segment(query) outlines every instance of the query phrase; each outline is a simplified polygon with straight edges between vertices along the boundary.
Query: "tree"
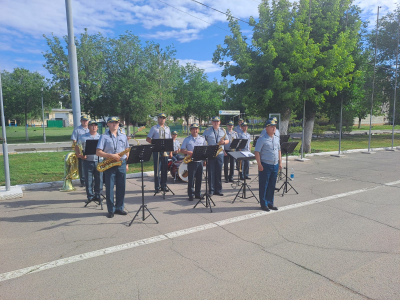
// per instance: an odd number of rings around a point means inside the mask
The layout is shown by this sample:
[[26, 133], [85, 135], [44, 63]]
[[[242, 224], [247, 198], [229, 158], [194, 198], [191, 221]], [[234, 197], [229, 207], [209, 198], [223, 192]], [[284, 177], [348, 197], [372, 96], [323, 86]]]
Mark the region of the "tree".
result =
[[150, 92], [149, 96], [155, 106], [154, 115], [157, 112], [165, 112], [166, 114], [170, 114], [172, 110], [174, 97], [174, 89], [178, 80], [180, 72], [178, 61], [175, 58], [176, 49], [168, 45], [164, 50], [159, 45], [152, 42], [147, 42], [146, 49], [147, 59], [149, 63], [148, 66], [148, 71], [150, 86]]
[[343, 0], [327, 1], [311, 1], [311, 17], [309, 22], [309, 14], [310, 10], [309, 1], [302, 0], [297, 4], [284, 0], [272, 1], [270, 6], [269, 1], [265, 0], [259, 5], [259, 23], [252, 19], [250, 24], [254, 25], [252, 44], [248, 43], [241, 32], [237, 21], [230, 16], [228, 18], [232, 36], [227, 36], [224, 42], [226, 47], [218, 46], [214, 53], [213, 62], [224, 66], [223, 76], [231, 75], [244, 81], [239, 84], [249, 113], [256, 115], [266, 116], [268, 111], [280, 112], [282, 116], [282, 135], [287, 132], [291, 112], [301, 110], [305, 101], [307, 109], [304, 143], [304, 150], [308, 153], [311, 149], [311, 142], [315, 113], [320, 110], [326, 96], [330, 94], [335, 95], [351, 82], [354, 65], [351, 53], [357, 42], [357, 27], [342, 30], [340, 22], [349, 6], [349, 1]]
[[57, 99], [57, 94], [51, 86], [48, 80], [37, 72], [30, 72], [29, 70], [22, 68], [15, 68], [13, 72], [11, 73], [4, 71], [2, 76], [3, 94], [4, 101], [7, 118], [18, 119], [22, 119], [25, 126], [26, 140], [29, 140], [27, 127], [28, 123], [28, 119], [33, 119], [39, 117], [42, 111], [41, 100], [42, 93], [41, 89], [43, 88], [44, 104], [46, 107], [50, 107], [56, 103]]

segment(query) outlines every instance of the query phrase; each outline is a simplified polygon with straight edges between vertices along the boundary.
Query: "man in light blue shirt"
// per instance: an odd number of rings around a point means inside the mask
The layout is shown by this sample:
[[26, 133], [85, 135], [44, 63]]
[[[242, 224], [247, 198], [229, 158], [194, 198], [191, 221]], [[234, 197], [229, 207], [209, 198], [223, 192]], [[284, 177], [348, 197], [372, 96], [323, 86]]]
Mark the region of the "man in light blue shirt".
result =
[[[275, 136], [280, 137], [280, 132], [278, 128], [277, 129], [276, 127]], [[266, 133], [266, 129], [263, 129], [260, 134], [260, 137], [265, 135]], [[274, 120], [277, 124], [277, 119], [276, 117], [272, 117], [270, 118], [268, 119], [270, 120]]]
[[179, 154], [180, 152], [181, 145], [179, 141], [177, 139], [177, 135], [178, 135], [177, 131], [172, 131], [171, 135], [172, 135], [174, 149], [172, 158], [172, 162], [183, 159], [183, 157]]
[[[153, 152], [154, 179], [155, 194], [165, 190], [167, 192], [168, 190], [166, 186], [167, 178], [167, 173], [168, 157], [172, 159], [172, 151], [168, 156], [164, 156], [164, 153], [160, 152]], [[151, 144], [153, 139], [172, 139], [170, 128], [165, 125], [166, 120], [166, 116], [163, 112], [158, 115], [158, 124], [153, 126], [150, 130], [147, 136], [146, 141]]]
[[[217, 157], [208, 160], [209, 164], [208, 170], [209, 170], [208, 179], [210, 190], [211, 197], [213, 194], [223, 196], [222, 189], [222, 184], [221, 180], [222, 172], [222, 168], [224, 155], [224, 151], [221, 151]], [[207, 141], [208, 145], [219, 145], [222, 147], [229, 142], [228, 138], [224, 129], [220, 128], [220, 118], [216, 115], [212, 120], [212, 127], [207, 128], [204, 132], [203, 135]]]
[[278, 170], [282, 168], [282, 162], [279, 138], [275, 136], [276, 126], [276, 122], [269, 119], [266, 123], [266, 134], [258, 139], [255, 149], [255, 157], [258, 165], [259, 177], [259, 194], [261, 209], [265, 211], [274, 210], [278, 210], [274, 205], [274, 194]]
[[239, 118], [238, 121], [238, 125], [236, 127], [235, 126], [233, 130], [239, 134], [243, 132], [242, 131], [241, 124], [245, 121], [241, 118]]
[[[118, 128], [119, 124], [119, 117], [112, 117], [108, 122], [109, 132], [100, 136], [100, 138], [98, 142], [96, 154], [101, 157], [114, 160], [116, 162], [120, 161], [122, 166], [114, 166], [104, 171], [105, 175], [106, 195], [107, 207], [108, 211], [107, 218], [113, 218], [114, 214], [127, 215], [127, 213], [124, 209], [124, 202], [126, 182], [126, 173], [128, 169], [128, 165], [126, 163], [127, 158], [129, 155], [129, 144], [126, 135], [119, 132]], [[114, 185], [116, 182], [116, 200], [114, 206]], [[120, 156], [119, 153], [123, 152], [126, 151], [128, 153]]]
[[[75, 145], [79, 139], [79, 137], [89, 132], [88, 125], [89, 119], [88, 117], [83, 115], [82, 117], [81, 115], [81, 125], [75, 128], [72, 133], [71, 138], [73, 142], [73, 146], [75, 147]], [[80, 182], [82, 187], [85, 186], [85, 177], [83, 168], [82, 159], [78, 157], [79, 168]]]
[[[188, 163], [188, 193], [189, 201], [193, 201], [193, 197], [200, 199], [201, 197], [201, 187], [203, 171], [203, 161], [192, 161]], [[198, 135], [199, 131], [199, 124], [195, 123], [190, 126], [191, 135], [185, 138], [182, 144], [181, 152], [186, 155], [193, 156], [193, 151], [195, 146], [202, 146], [207, 144], [204, 137]]]
[[[246, 147], [243, 149], [239, 149], [242, 151], [251, 151], [250, 146], [251, 135], [247, 132], [248, 128], [248, 124], [245, 122], [241, 123], [242, 133], [238, 135], [240, 139], [247, 139]], [[249, 179], [250, 179], [249, 174], [249, 161], [247, 160], [243, 160], [241, 164], [241, 172], [239, 168], [239, 175], [241, 180], [244, 180], [244, 178]]]
[[[97, 169], [97, 165], [100, 158], [96, 155], [80, 155], [78, 146], [75, 146], [75, 151], [78, 157], [83, 160], [83, 168], [86, 181], [86, 189], [87, 199], [86, 203], [89, 203], [91, 201], [101, 201], [100, 194], [102, 190], [103, 185], [102, 181], [102, 177], [100, 173]], [[81, 144], [83, 149], [86, 150], [86, 140], [99, 140], [100, 136], [97, 132], [98, 126], [97, 122], [91, 119], [88, 126], [89, 132], [79, 137], [78, 143]]]

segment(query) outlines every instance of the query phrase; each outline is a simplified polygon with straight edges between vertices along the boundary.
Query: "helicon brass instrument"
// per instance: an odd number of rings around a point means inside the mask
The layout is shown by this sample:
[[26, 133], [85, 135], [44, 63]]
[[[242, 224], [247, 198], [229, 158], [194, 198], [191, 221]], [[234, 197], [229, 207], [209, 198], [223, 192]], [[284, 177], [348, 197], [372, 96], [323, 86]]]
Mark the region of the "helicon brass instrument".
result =
[[[97, 169], [99, 172], [103, 172], [115, 166], [121, 166], [122, 164], [122, 160], [116, 161], [114, 159], [108, 158], [110, 159], [107, 159], [102, 162], [98, 163], [97, 168]], [[131, 148], [128, 148], [123, 151], [117, 154], [121, 157], [130, 151]]]
[[[63, 192], [74, 191], [75, 189], [72, 184], [72, 180], [74, 179], [78, 179], [79, 177], [79, 164], [78, 159], [75, 153], [76, 152], [71, 152], [64, 156], [64, 178], [63, 187], [59, 190]], [[72, 149], [75, 150], [75, 147], [76, 143], [72, 143]]]

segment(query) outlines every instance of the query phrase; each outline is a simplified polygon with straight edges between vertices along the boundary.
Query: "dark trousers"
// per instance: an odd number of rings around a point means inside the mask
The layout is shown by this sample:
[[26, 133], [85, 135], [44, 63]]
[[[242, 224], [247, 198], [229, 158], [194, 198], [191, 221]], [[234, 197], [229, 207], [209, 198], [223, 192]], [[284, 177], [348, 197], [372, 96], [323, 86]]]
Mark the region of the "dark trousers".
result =
[[249, 162], [248, 160], [244, 160], [242, 161], [241, 162], [241, 171], [239, 173], [240, 178], [243, 179], [244, 177], [248, 177], [249, 173]]
[[190, 162], [188, 165], [188, 194], [189, 198], [193, 198], [193, 194], [197, 197], [199, 197], [201, 192], [201, 188], [203, 171], [203, 162], [201, 161], [199, 162]]
[[260, 203], [261, 207], [273, 206], [274, 202], [274, 194], [277, 176], [279, 168], [279, 164], [273, 165], [267, 164], [262, 162], [263, 171], [259, 172], [259, 195]]
[[[159, 190], [160, 189], [164, 191], [167, 180], [167, 175], [168, 157], [164, 157], [162, 153], [153, 152], [153, 157], [154, 177], [154, 184], [155, 190]], [[159, 157], [158, 166], [157, 165], [157, 156]], [[161, 176], [158, 175], [161, 174]]]
[[79, 158], [78, 157], [78, 161], [79, 171], [80, 181], [81, 185], [85, 185], [85, 173], [83, 167], [83, 160]]
[[[121, 166], [115, 166], [105, 171], [104, 170], [105, 175], [106, 193], [107, 208], [109, 213], [113, 213], [117, 210], [124, 210], [124, 203], [126, 180], [126, 161], [123, 161]], [[115, 207], [114, 205], [114, 183], [116, 186], [116, 196]]]
[[212, 194], [217, 194], [222, 193], [222, 184], [221, 180], [222, 172], [223, 159], [223, 155], [219, 155], [215, 158], [211, 159], [208, 160], [209, 164], [208, 168], [209, 172], [208, 177], [209, 189], [209, 193]]
[[103, 175], [96, 169], [97, 167], [97, 161], [91, 161], [83, 160], [83, 165], [84, 173], [86, 180], [86, 187], [87, 199], [91, 199], [95, 196], [96, 198], [100, 198], [100, 193], [103, 189], [103, 185], [102, 181]]
[[235, 159], [231, 156], [228, 153], [232, 151], [227, 151], [226, 150], [227, 154], [228, 155], [224, 156], [224, 174], [225, 180], [233, 180], [235, 163]]

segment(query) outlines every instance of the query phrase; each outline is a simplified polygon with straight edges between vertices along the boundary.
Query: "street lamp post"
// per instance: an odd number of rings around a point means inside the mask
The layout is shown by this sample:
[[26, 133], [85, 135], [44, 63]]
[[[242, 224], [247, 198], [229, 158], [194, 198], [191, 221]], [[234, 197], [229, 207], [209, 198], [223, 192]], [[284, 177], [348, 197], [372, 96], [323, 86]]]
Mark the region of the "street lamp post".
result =
[[43, 97], [43, 86], [41, 89], [41, 96], [42, 112], [42, 119], [43, 135], [44, 143], [46, 143], [45, 127], [44, 122], [44, 112]]

